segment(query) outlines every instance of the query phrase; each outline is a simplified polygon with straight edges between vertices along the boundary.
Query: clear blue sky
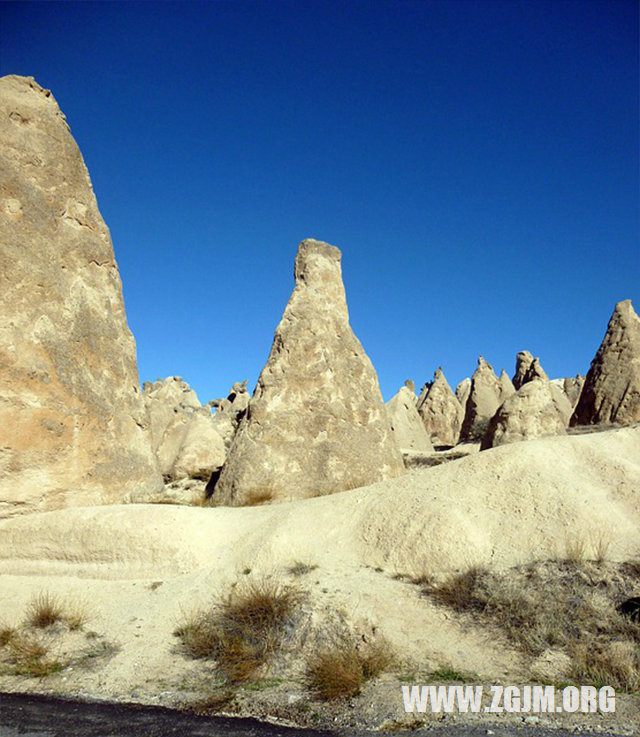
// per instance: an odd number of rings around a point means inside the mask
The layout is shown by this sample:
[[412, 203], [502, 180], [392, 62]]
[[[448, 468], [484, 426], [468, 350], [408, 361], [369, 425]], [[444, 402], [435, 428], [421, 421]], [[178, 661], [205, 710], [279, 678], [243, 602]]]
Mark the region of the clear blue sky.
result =
[[382, 2], [278, 1], [256, 2], [0, 3], [0, 72], [30, 75], [55, 94], [87, 162], [103, 216], [110, 228], [123, 281], [128, 319], [137, 341], [141, 381], [178, 374], [191, 383], [203, 401], [225, 394], [232, 382], [248, 378], [252, 388], [268, 354], [274, 332], [293, 285], [293, 261], [298, 241], [311, 236], [340, 246], [352, 325], [377, 369], [386, 400], [410, 377], [420, 386], [441, 364], [452, 386], [474, 370], [478, 354], [512, 373], [516, 351], [527, 349], [538, 355], [552, 378], [587, 371], [616, 300], [631, 298], [640, 310], [638, 74], [638, 7], [635, 1]]

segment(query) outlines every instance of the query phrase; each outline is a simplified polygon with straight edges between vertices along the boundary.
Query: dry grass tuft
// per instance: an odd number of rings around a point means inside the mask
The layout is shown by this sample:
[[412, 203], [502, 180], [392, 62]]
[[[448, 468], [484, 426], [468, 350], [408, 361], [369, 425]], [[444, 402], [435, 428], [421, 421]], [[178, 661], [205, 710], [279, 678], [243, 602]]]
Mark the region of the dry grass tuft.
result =
[[379, 674], [391, 664], [393, 658], [388, 643], [380, 637], [376, 642], [358, 648], [352, 639], [345, 637], [336, 637], [313, 654], [307, 664], [306, 680], [308, 688], [321, 700], [332, 700], [340, 698], [347, 698], [357, 695], [365, 681]]
[[288, 574], [295, 576], [300, 576], [305, 575], [309, 573], [318, 568], [317, 564], [304, 563], [304, 562], [297, 560], [288, 568]]
[[28, 624], [33, 627], [44, 629], [64, 619], [62, 604], [56, 598], [47, 592], [41, 592], [32, 599], [28, 605], [26, 619]]
[[241, 682], [252, 678], [279, 648], [284, 635], [295, 619], [296, 610], [302, 599], [302, 595], [298, 590], [268, 579], [258, 580], [242, 579], [232, 587], [228, 595], [214, 602], [210, 609], [193, 613], [186, 618], [173, 634], [181, 638], [184, 651], [193, 658], [212, 658], [217, 660], [218, 667], [230, 682]]
[[64, 664], [50, 656], [50, 644], [40, 635], [22, 632], [16, 632], [8, 644], [8, 658], [13, 674], [42, 678], [59, 671], [63, 668]]
[[257, 489], [248, 493], [242, 506], [260, 506], [268, 504], [274, 499], [274, 490], [266, 488], [264, 489]]
[[7, 626], [0, 626], [0, 647], [4, 647], [8, 645], [13, 639], [16, 635], [17, 631], [15, 627]]
[[640, 636], [640, 624], [621, 614], [616, 607], [617, 602], [632, 590], [633, 584], [625, 578], [626, 564], [602, 564], [583, 562], [578, 565], [563, 561], [548, 561], [496, 573], [476, 568], [451, 577], [440, 584], [427, 586], [424, 590], [425, 594], [459, 612], [467, 612], [501, 628], [512, 642], [527, 654], [537, 656], [549, 648], [562, 649], [573, 659], [576, 682], [586, 683], [601, 678], [603, 683], [619, 684], [618, 688], [637, 689]]
[[582, 644], [574, 646], [571, 653], [572, 659], [572, 668], [571, 677], [577, 683], [593, 684], [599, 687], [606, 685], [612, 686], [621, 691], [634, 692], [640, 690], [640, 649], [637, 643], [627, 640], [621, 640], [599, 645], [595, 647]]

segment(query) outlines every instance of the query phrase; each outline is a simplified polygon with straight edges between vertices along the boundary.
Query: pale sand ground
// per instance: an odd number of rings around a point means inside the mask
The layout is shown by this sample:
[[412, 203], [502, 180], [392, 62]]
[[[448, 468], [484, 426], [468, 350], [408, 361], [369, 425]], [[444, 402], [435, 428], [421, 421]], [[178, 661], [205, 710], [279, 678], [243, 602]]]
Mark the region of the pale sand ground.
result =
[[176, 654], [173, 632], [182, 612], [206, 603], [251, 568], [251, 576], [270, 575], [293, 581], [287, 570], [296, 560], [319, 566], [299, 581], [308, 592], [308, 608], [312, 623], [335, 611], [365, 632], [375, 628], [385, 635], [401, 658], [427, 670], [445, 663], [480, 674], [486, 682], [529, 683], [520, 656], [499, 637], [467, 625], [421, 597], [418, 588], [392, 578], [395, 573], [441, 573], [483, 562], [496, 569], [564, 554], [567, 543], [578, 539], [594, 549], [602, 539], [609, 543], [608, 558], [622, 561], [640, 553], [640, 426], [580, 436], [536, 440], [505, 446], [367, 487], [311, 500], [253, 508], [196, 508], [160, 505], [138, 505], [77, 508], [0, 520], [0, 623], [18, 623], [31, 596], [44, 590], [65, 598], [87, 601], [92, 617], [87, 627], [121, 648], [111, 659], [96, 660], [92, 668], [61, 673], [41, 682], [6, 676], [0, 678], [0, 690], [49, 690], [119, 700], [173, 703], [200, 678], [202, 665]]

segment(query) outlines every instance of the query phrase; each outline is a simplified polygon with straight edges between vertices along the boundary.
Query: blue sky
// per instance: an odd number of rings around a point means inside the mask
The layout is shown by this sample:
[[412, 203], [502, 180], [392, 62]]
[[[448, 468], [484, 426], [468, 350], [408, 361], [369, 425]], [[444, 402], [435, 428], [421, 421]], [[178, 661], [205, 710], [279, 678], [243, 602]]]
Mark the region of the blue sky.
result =
[[314, 237], [340, 246], [352, 326], [375, 365], [386, 400], [410, 377], [420, 386], [441, 364], [452, 386], [474, 371], [478, 354], [512, 374], [516, 351], [530, 349], [553, 378], [587, 371], [616, 300], [631, 298], [640, 309], [638, 74], [638, 6], [626, 0], [533, 2], [320, 2], [260, 2], [0, 3], [0, 72], [30, 75], [52, 90], [85, 157], [104, 218], [110, 228], [123, 281], [128, 319], [137, 341], [141, 381], [181, 374], [205, 401], [225, 394], [233, 381], [248, 378], [252, 388], [268, 354], [275, 329], [293, 286], [293, 259], [300, 239]]

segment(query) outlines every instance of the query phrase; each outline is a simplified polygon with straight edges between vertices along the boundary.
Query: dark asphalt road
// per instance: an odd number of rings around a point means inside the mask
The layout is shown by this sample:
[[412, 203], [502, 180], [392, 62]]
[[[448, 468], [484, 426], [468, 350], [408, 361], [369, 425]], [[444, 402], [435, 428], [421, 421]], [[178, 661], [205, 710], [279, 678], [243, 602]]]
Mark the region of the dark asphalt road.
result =
[[[210, 718], [193, 716], [158, 707], [142, 707], [127, 705], [86, 703], [55, 699], [46, 697], [0, 694], [0, 737], [270, 737], [335, 737], [335, 733], [280, 727], [248, 719]], [[562, 730], [551, 730], [534, 726], [530, 727], [465, 726], [453, 725], [432, 731], [420, 730], [409, 733], [414, 737], [427, 734], [439, 737], [486, 737], [488, 728], [497, 737], [575, 737], [575, 733]], [[364, 737], [367, 733], [350, 731], [341, 733], [345, 737]], [[606, 737], [619, 737], [608, 732]], [[372, 734], [382, 737], [380, 732]], [[605, 737], [603, 732], [598, 737]]]

